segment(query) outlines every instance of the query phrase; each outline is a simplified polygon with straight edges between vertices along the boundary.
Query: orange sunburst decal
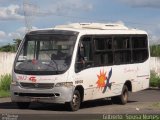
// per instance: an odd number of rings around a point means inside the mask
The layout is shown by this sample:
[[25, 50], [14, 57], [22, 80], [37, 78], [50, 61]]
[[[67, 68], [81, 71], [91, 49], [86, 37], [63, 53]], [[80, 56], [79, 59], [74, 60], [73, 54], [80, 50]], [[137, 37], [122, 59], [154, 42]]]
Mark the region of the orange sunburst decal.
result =
[[97, 75], [98, 79], [96, 83], [97, 83], [98, 88], [102, 88], [101, 89], [105, 87], [106, 75], [106, 71], [104, 74], [104, 69], [102, 72], [100, 69], [100, 75]]

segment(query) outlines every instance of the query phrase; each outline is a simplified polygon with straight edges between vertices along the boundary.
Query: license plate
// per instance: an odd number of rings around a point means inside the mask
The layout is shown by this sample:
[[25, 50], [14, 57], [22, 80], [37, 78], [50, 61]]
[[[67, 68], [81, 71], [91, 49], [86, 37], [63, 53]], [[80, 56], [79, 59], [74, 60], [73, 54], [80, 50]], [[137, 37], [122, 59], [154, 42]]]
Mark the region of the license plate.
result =
[[31, 102], [37, 102], [38, 100], [38, 98], [31, 98]]

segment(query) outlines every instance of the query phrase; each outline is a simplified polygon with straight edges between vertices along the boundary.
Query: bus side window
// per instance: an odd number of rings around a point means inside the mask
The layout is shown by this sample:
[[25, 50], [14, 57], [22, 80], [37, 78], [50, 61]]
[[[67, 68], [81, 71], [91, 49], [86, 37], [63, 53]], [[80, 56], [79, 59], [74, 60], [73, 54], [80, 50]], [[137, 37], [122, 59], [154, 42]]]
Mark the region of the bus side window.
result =
[[92, 45], [91, 38], [89, 37], [84, 37], [80, 42], [78, 48], [77, 56], [76, 61], [76, 72], [78, 72], [82, 70], [83, 69], [89, 68], [89, 67], [93, 66], [93, 60], [92, 49]]
[[93, 65], [98, 66], [112, 65], [113, 63], [113, 59], [112, 44], [112, 37], [108, 36], [105, 36], [101, 37], [95, 36], [94, 41], [95, 50], [94, 55], [94, 62], [95, 64]]
[[133, 36], [131, 40], [132, 44], [132, 55], [133, 61], [132, 59], [133, 63], [138, 63], [143, 62], [148, 59], [149, 55], [148, 51], [147, 36], [134, 36], [134, 38]]
[[114, 44], [114, 64], [118, 65], [123, 64], [131, 63], [131, 50], [130, 41], [130, 37], [128, 36], [123, 37], [125, 36], [116, 36], [113, 38]]

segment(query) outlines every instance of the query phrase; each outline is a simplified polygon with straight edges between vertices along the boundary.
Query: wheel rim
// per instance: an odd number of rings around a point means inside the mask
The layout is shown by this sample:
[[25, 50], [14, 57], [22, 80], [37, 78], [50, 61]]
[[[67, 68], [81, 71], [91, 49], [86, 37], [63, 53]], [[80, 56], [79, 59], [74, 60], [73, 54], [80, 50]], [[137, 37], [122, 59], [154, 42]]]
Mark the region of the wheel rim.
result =
[[74, 94], [73, 97], [73, 102], [72, 100], [73, 104], [74, 107], [78, 107], [79, 105], [79, 99], [78, 95]]
[[123, 98], [126, 103], [128, 99], [128, 95], [126, 89], [123, 93]]

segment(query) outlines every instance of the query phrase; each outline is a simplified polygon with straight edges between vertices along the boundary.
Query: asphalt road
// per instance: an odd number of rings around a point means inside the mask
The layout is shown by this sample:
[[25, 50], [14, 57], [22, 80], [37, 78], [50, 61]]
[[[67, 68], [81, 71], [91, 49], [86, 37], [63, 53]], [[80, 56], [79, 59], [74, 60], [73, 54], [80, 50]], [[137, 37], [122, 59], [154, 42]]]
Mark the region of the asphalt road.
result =
[[11, 114], [18, 115], [16, 114], [24, 115], [28, 115], [33, 114], [39, 116], [46, 115], [47, 113], [47, 116], [50, 115], [62, 116], [67, 115], [76, 115], [89, 114], [93, 115], [98, 114], [141, 114], [160, 114], [160, 89], [149, 89], [147, 90], [146, 90], [134, 93], [131, 93], [129, 99], [128, 103], [125, 105], [123, 105], [113, 104], [111, 100], [100, 100], [84, 102], [79, 110], [75, 112], [70, 112], [65, 110], [67, 109], [63, 106], [65, 105], [57, 104], [48, 104], [36, 103], [32, 103], [28, 109], [22, 110], [17, 108], [16, 104], [11, 102], [10, 98], [0, 98], [0, 114]]

